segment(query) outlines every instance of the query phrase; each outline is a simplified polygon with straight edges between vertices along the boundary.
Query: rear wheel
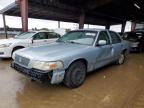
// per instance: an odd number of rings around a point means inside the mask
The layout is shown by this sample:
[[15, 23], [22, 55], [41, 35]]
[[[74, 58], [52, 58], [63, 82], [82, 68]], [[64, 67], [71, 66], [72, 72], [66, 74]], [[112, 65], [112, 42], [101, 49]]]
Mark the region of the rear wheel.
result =
[[81, 86], [85, 80], [86, 76], [86, 66], [83, 62], [79, 61], [72, 63], [68, 69], [67, 69], [64, 80], [64, 84], [68, 87], [71, 88], [75, 88]]
[[124, 64], [126, 57], [125, 53], [121, 53], [120, 57], [119, 58], [116, 63], [119, 65], [120, 65]]

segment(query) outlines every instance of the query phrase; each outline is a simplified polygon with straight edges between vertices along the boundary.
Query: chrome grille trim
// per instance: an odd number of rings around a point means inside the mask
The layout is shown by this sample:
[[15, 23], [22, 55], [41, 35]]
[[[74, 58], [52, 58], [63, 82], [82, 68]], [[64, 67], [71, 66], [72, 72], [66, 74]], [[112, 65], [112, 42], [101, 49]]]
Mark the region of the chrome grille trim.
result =
[[30, 61], [31, 60], [25, 57], [20, 56], [16, 54], [15, 57], [15, 62], [19, 64], [20, 65], [28, 67]]

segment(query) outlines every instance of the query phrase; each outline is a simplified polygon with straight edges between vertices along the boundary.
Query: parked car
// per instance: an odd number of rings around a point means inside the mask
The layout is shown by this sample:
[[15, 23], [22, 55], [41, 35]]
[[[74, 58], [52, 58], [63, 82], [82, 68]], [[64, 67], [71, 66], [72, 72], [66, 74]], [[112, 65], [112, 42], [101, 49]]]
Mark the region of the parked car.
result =
[[130, 43], [130, 51], [136, 51], [143, 52], [144, 50], [144, 31], [136, 31], [134, 32], [130, 32], [124, 33], [124, 36], [123, 36], [125, 40], [129, 41]]
[[87, 73], [104, 66], [113, 62], [115, 62], [118, 64], [123, 64], [125, 60], [125, 56], [128, 52], [129, 45], [128, 45], [127, 41], [122, 40], [122, 38], [115, 32], [106, 30], [92, 29], [85, 29], [83, 30], [78, 30], [72, 31], [66, 34], [53, 43], [37, 47], [32, 47], [20, 50], [15, 52], [13, 56], [13, 58], [12, 67], [21, 73], [27, 75], [33, 79], [36, 80], [42, 80], [40, 81], [48, 80], [48, 78], [52, 85], [53, 84], [64, 82], [65, 85], [71, 88], [75, 88], [80, 86], [84, 82], [86, 77], [86, 73]]
[[26, 32], [16, 36], [15, 38], [7, 39], [1, 39], [0, 42], [0, 58], [8, 58], [12, 56], [13, 52], [15, 52], [17, 50], [28, 47], [33, 46], [41, 45], [56, 41], [60, 36], [60, 35], [54, 32], [42, 31], [28, 31], [30, 32]]

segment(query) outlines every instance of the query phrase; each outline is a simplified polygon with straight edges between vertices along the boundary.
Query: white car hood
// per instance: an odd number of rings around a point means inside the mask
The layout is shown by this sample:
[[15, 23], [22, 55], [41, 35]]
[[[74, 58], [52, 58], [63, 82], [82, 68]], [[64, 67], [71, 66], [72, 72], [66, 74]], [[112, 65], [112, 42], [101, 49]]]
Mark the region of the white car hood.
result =
[[21, 41], [21, 39], [16, 39], [12, 38], [10, 39], [0, 39], [0, 44], [5, 44], [12, 43], [16, 43]]

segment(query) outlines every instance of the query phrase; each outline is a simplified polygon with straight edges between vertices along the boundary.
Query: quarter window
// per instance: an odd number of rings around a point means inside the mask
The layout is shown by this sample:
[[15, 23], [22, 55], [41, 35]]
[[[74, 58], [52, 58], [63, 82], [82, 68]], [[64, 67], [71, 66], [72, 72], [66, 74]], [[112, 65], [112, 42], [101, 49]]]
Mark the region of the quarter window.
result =
[[111, 32], [110, 33], [112, 40], [112, 44], [120, 43], [121, 41], [120, 37], [114, 32], [109, 31]]

